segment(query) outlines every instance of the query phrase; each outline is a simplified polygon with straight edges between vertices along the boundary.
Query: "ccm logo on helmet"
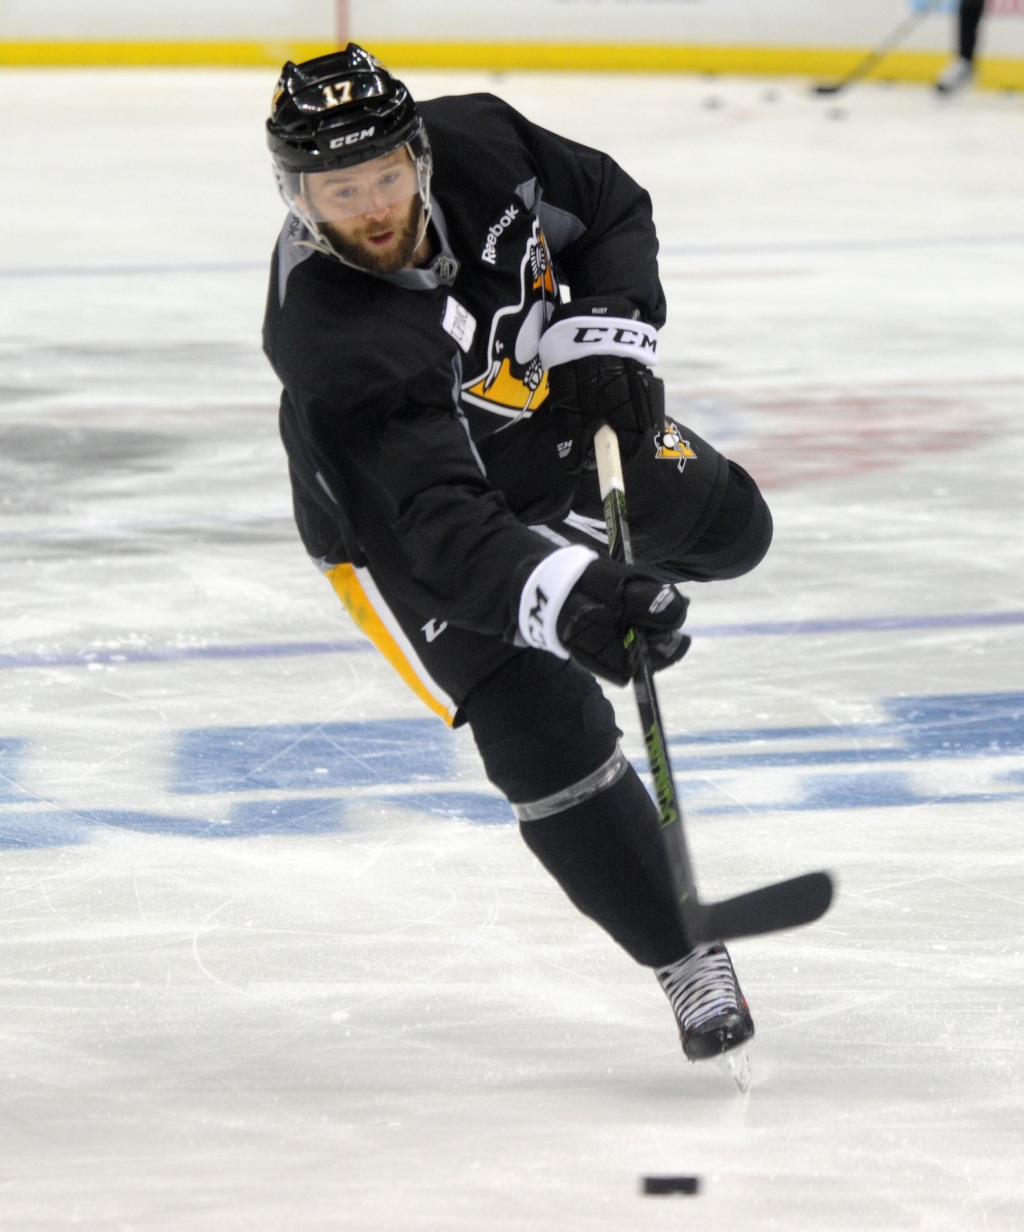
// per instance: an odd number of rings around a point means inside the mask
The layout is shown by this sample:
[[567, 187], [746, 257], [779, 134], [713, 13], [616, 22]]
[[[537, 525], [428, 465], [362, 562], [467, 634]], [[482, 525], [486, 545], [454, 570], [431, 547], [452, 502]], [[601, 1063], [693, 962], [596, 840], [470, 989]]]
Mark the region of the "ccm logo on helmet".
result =
[[336, 149], [340, 147], [356, 144], [372, 136], [375, 130], [375, 126], [372, 126], [357, 133], [353, 132], [346, 135], [337, 137], [332, 139], [329, 144], [329, 149]]

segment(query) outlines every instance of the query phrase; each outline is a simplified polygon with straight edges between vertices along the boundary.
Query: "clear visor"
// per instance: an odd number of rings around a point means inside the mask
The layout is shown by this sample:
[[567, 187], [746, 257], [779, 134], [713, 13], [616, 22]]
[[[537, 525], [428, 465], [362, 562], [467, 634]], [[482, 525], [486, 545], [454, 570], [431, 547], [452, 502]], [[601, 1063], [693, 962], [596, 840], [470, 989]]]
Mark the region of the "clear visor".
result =
[[420, 177], [417, 164], [411, 157], [406, 146], [389, 155], [347, 168], [303, 174], [299, 186], [300, 204], [305, 215], [318, 224], [336, 223], [379, 212], [407, 201], [420, 192]]

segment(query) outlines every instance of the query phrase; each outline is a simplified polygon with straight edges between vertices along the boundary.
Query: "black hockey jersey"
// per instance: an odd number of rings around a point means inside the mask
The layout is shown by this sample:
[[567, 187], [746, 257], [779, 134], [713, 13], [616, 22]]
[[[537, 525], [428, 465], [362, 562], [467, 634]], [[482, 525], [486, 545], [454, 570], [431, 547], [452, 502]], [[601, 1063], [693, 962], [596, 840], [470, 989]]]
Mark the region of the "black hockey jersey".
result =
[[274, 251], [263, 337], [266, 353], [283, 385], [280, 421], [292, 481], [296, 519], [307, 550], [325, 569], [344, 560], [367, 567], [412, 609], [469, 629], [511, 639], [515, 631], [519, 584], [554, 545], [529, 527], [564, 516], [573, 501], [574, 482], [561, 465], [550, 417], [544, 414], [548, 382], [537, 356], [539, 340], [565, 282], [576, 296], [612, 295], [630, 298], [646, 321], [660, 328], [665, 315], [650, 198], [610, 157], [543, 130], [492, 95], [442, 97], [419, 105], [433, 151], [432, 224], [437, 256], [429, 267], [376, 276], [343, 265], [310, 247], [303, 224], [290, 215]]

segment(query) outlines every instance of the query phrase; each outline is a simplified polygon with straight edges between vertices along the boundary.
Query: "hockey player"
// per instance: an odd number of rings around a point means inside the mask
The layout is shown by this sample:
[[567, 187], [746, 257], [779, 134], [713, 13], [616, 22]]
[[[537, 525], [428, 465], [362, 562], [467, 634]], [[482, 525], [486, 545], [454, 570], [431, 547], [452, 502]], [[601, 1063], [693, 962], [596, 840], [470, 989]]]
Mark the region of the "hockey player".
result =
[[[614, 714], [594, 675], [625, 685], [631, 673], [623, 640], [631, 626], [646, 629], [654, 664], [664, 668], [683, 657], [685, 602], [674, 583], [735, 577], [757, 565], [771, 543], [771, 516], [753, 480], [690, 430], [665, 417], [662, 385], [652, 374], [665, 310], [649, 196], [608, 157], [539, 128], [493, 95], [446, 97], [420, 104], [373, 56], [351, 43], [345, 50], [282, 70], [266, 129], [278, 183], [290, 212], [273, 255], [263, 346], [283, 385], [280, 418], [301, 538], [352, 617], [418, 696], [447, 724], [469, 723], [488, 776], [509, 798], [526, 842], [576, 906], [603, 927], [636, 961], [653, 968], [674, 1009], [687, 1058], [725, 1054], [753, 1036], [752, 1020], [724, 945], [693, 947], [681, 930], [655, 806], [619, 747]], [[616, 428], [624, 454], [637, 568], [609, 561], [593, 462], [592, 435], [604, 420]]]

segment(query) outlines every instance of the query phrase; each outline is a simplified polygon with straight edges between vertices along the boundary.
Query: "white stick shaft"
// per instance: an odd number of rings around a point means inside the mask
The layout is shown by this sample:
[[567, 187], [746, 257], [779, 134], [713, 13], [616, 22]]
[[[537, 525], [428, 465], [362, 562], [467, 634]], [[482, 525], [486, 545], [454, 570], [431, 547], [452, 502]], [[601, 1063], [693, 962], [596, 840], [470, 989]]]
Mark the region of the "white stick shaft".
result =
[[616, 434], [612, 428], [605, 424], [596, 432], [594, 441], [600, 489], [602, 503], [613, 488], [624, 493], [624, 484], [621, 458]]

